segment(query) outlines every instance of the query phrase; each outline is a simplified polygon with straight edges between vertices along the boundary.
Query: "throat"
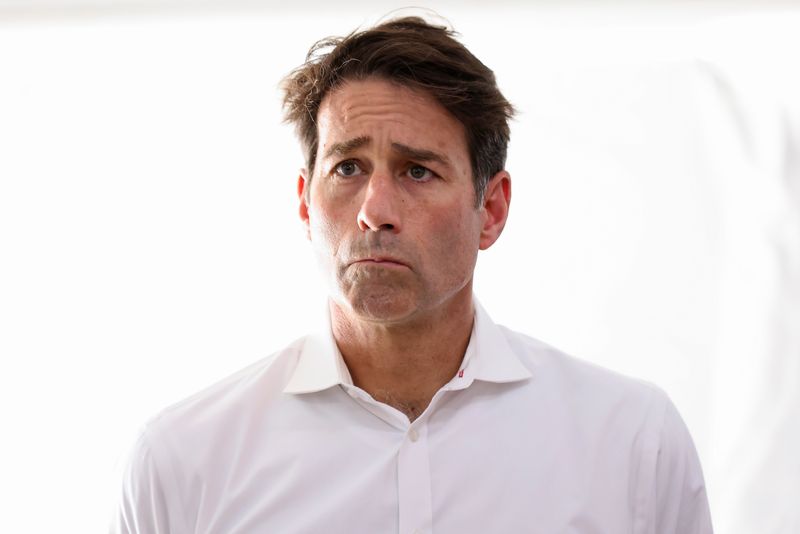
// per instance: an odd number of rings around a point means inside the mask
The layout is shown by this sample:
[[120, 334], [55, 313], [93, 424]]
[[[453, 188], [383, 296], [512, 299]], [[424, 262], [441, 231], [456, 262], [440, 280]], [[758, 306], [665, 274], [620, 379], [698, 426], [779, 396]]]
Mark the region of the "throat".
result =
[[422, 399], [406, 399], [400, 398], [388, 391], [382, 390], [371, 395], [375, 400], [392, 407], [403, 413], [411, 422], [415, 421], [425, 410], [430, 403], [432, 398]]

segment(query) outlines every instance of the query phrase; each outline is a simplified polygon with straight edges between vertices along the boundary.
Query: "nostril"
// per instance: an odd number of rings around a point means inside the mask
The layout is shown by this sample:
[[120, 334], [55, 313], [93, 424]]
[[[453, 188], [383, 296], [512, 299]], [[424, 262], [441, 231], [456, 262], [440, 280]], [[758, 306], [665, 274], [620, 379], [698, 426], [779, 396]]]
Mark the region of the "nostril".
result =
[[395, 225], [387, 223], [380, 225], [376, 227], [370, 225], [363, 221], [359, 221], [359, 226], [362, 231], [369, 231], [367, 230], [376, 231], [394, 231]]

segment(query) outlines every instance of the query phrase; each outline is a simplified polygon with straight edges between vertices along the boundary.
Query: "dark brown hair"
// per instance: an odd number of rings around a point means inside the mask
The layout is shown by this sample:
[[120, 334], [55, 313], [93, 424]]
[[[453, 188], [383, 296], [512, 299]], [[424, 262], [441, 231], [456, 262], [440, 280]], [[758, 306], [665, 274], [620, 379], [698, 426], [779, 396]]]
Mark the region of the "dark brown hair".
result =
[[464, 126], [469, 150], [477, 202], [481, 204], [489, 178], [504, 168], [510, 134], [508, 122], [514, 112], [513, 106], [506, 100], [497, 87], [494, 73], [454, 38], [457, 33], [444, 27], [430, 24], [418, 17], [406, 17], [388, 21], [369, 29], [352, 33], [345, 37], [329, 37], [316, 42], [308, 52], [305, 63], [290, 73], [282, 82], [285, 121], [294, 125], [304, 150], [309, 176], [313, 174], [318, 143], [317, 114], [323, 98], [344, 81], [350, 79], [361, 80], [372, 76], [384, 78], [408, 87], [428, 92]]

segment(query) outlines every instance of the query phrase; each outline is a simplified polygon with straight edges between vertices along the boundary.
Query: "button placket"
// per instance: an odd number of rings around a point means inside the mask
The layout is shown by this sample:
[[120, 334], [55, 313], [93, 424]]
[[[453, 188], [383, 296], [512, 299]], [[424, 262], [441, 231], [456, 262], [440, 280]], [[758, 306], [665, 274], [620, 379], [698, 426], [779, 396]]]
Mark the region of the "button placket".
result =
[[408, 430], [399, 450], [398, 459], [398, 493], [399, 515], [399, 533], [404, 534], [420, 533], [430, 532], [432, 527], [432, 501], [429, 456], [427, 433], [427, 425], [418, 422]]

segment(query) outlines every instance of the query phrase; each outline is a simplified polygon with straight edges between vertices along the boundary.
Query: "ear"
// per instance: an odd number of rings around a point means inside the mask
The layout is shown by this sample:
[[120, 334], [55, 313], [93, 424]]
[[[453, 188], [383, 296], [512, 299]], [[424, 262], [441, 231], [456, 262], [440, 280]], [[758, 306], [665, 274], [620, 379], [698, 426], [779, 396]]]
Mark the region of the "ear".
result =
[[307, 170], [304, 167], [300, 172], [297, 183], [297, 191], [299, 202], [299, 215], [305, 229], [307, 239], [311, 239], [310, 235], [309, 214], [310, 186], [310, 181]]
[[479, 246], [480, 250], [486, 250], [498, 239], [503, 230], [508, 217], [511, 195], [511, 179], [508, 172], [502, 170], [492, 177], [488, 183], [481, 208], [483, 219], [483, 225], [481, 230]]

